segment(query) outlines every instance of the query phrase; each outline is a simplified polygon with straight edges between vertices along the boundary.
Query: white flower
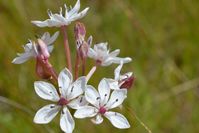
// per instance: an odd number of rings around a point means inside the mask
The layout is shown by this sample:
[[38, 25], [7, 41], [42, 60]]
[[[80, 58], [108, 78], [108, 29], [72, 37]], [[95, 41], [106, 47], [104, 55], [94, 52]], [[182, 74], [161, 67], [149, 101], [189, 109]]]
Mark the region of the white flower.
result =
[[[115, 69], [114, 74], [114, 79], [110, 79], [110, 78], [106, 80], [110, 83], [109, 84], [110, 88], [113, 89], [124, 89], [126, 87], [127, 90], [130, 86], [131, 88], [132, 82], [133, 84], [133, 79], [132, 74], [133, 74], [132, 72], [128, 72], [122, 75], [120, 74], [123, 64], [123, 62], [121, 62], [119, 66]], [[125, 84], [125, 85], [122, 84], [126, 83]], [[122, 87], [125, 86], [124, 88]]]
[[40, 81], [36, 81], [34, 84], [35, 90], [38, 95], [43, 99], [55, 102], [54, 104], [49, 104], [38, 110], [34, 118], [34, 122], [40, 124], [45, 124], [50, 122], [58, 113], [61, 110], [60, 126], [63, 131], [68, 133], [72, 133], [73, 130], [75, 126], [75, 123], [72, 116], [68, 109], [68, 107], [75, 109], [77, 109], [86, 104], [87, 104], [86, 100], [85, 100], [84, 96], [79, 96], [84, 92], [86, 85], [86, 81], [85, 77], [82, 77], [78, 78], [74, 83], [72, 75], [69, 70], [65, 68], [60, 73], [58, 77], [58, 81], [60, 96], [57, 92], [55, 88], [52, 84], [46, 82]]
[[92, 122], [96, 124], [99, 124], [103, 122], [103, 120], [102, 116], [105, 116], [113, 125], [114, 126], [121, 129], [129, 128], [130, 126], [127, 119], [121, 114], [116, 112], [109, 111], [109, 110], [114, 108], [117, 107], [122, 104], [124, 100], [127, 96], [127, 91], [126, 89], [114, 90], [110, 96], [110, 91], [108, 83], [106, 80], [107, 79], [102, 79], [99, 84], [98, 89], [99, 93], [97, 92], [95, 88], [91, 86], [87, 86], [86, 90], [85, 91], [85, 96], [86, 100], [92, 105], [88, 105], [78, 109], [75, 113], [74, 116], [77, 118], [81, 118], [92, 117], [96, 116], [96, 118], [91, 120], [93, 121]]
[[80, 8], [80, 0], [77, 0], [77, 1], [74, 7], [69, 10], [68, 9], [66, 5], [64, 5], [65, 7], [65, 15], [62, 14], [62, 8], [60, 8], [60, 12], [59, 14], [55, 13], [57, 14], [51, 14], [53, 13], [49, 11], [48, 14], [50, 18], [51, 19], [48, 19], [44, 21], [32, 21], [32, 23], [40, 27], [59, 27], [63, 26], [68, 25], [73, 21], [75, 21], [82, 18], [86, 15], [89, 8], [88, 7], [84, 9], [84, 10], [79, 13], [78, 12]]
[[102, 66], [107, 66], [112, 64], [113, 63], [119, 64], [122, 60], [123, 63], [127, 63], [131, 61], [132, 59], [128, 57], [124, 58], [116, 57], [120, 52], [120, 50], [118, 49], [114, 50], [113, 52], [109, 53], [109, 49], [107, 48], [107, 44], [109, 43], [100, 43], [95, 45], [94, 44], [94, 49], [90, 48], [88, 52], [88, 56], [91, 58], [93, 58], [96, 62], [98, 64]]
[[[12, 63], [17, 64], [21, 64], [25, 62], [31, 58], [33, 57], [37, 57], [39, 53], [38, 54], [39, 49], [38, 51], [38, 45], [33, 42], [30, 40], [29, 39], [29, 43], [27, 43], [24, 47], [23, 45], [24, 51], [24, 53], [16, 54], [19, 56], [15, 58], [12, 62]], [[47, 49], [49, 53], [51, 53], [53, 49], [53, 47], [52, 43], [54, 43], [54, 42], [57, 38], [59, 34], [59, 32], [57, 32], [51, 37], [49, 33], [47, 32], [46, 32], [42, 35], [41, 40], [47, 45]]]

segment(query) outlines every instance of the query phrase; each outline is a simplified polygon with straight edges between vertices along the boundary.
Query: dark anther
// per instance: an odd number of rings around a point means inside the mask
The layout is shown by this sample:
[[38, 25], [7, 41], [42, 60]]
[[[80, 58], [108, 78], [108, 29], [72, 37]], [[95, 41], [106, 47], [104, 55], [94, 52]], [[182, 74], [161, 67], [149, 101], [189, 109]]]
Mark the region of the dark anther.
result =
[[83, 100], [83, 97], [81, 97], [80, 102], [80, 104]]
[[117, 102], [118, 102], [118, 99], [114, 100]]
[[56, 107], [52, 105], [51, 107], [50, 105], [50, 108], [54, 108]]
[[105, 94], [105, 98], [107, 95], [108, 94]]
[[53, 93], [51, 92], [50, 92], [51, 94]]
[[63, 110], [60, 112], [63, 114], [65, 114]]
[[100, 98], [101, 97], [97, 97], [96, 100], [99, 100]]
[[73, 92], [74, 85], [73, 87], [72, 85], [71, 92]]

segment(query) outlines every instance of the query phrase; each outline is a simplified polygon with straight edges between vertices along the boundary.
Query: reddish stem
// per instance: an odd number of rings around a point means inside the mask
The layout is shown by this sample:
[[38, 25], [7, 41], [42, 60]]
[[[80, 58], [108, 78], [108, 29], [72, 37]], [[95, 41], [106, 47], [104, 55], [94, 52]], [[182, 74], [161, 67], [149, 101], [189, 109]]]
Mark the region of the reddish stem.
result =
[[66, 56], [66, 60], [68, 68], [70, 71], [71, 73], [72, 71], [71, 57], [70, 50], [68, 40], [68, 38], [66, 30], [67, 27], [65, 26], [61, 26], [61, 30], [63, 35], [64, 41], [64, 47]]

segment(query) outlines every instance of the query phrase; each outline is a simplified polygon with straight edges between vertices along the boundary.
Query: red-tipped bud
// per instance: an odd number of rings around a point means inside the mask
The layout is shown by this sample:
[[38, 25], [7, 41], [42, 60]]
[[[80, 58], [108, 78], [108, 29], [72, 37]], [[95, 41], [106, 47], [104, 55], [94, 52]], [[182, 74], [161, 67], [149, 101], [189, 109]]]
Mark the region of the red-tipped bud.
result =
[[74, 29], [75, 34], [75, 38], [77, 42], [77, 48], [79, 48], [84, 40], [85, 39], [86, 31], [85, 27], [83, 23], [77, 22]]
[[120, 88], [124, 88], [129, 89], [131, 88], [134, 82], [135, 78], [133, 76], [129, 76], [131, 77], [126, 78], [121, 81], [122, 83], [120, 87]]

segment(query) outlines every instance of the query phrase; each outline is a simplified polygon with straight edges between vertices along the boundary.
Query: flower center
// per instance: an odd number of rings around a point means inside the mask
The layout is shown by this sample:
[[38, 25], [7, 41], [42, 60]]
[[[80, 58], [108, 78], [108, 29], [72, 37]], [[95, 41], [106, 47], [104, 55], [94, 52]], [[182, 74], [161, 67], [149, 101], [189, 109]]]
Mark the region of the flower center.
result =
[[101, 107], [100, 106], [99, 113], [103, 115], [104, 114], [105, 114], [107, 110], [105, 109], [107, 108]]
[[58, 101], [58, 105], [63, 106], [68, 104], [70, 102], [68, 101], [64, 98], [63, 97], [59, 99], [61, 100]]
[[102, 61], [98, 59], [97, 61], [96, 59], [96, 65], [99, 66], [101, 65]]

